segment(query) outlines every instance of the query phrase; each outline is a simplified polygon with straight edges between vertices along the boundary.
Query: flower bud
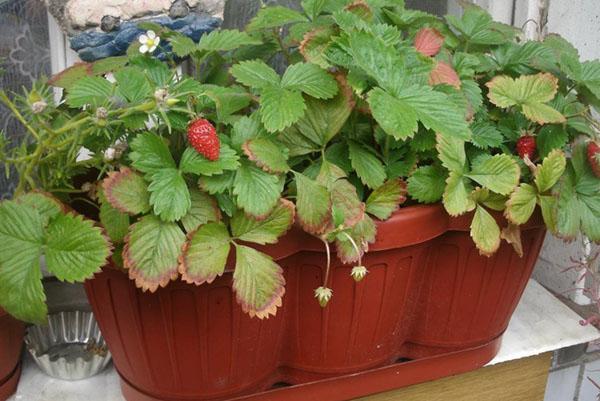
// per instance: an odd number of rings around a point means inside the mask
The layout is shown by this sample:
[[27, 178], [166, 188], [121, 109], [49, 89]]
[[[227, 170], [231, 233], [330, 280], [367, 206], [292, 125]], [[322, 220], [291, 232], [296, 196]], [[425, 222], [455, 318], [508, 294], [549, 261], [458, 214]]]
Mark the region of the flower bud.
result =
[[47, 107], [47, 103], [43, 100], [41, 100], [34, 102], [31, 106], [32, 112], [35, 114], [39, 114], [43, 112], [46, 108]]
[[113, 147], [108, 147], [104, 152], [104, 159], [107, 161], [113, 161], [117, 156], [117, 152], [115, 148]]
[[368, 272], [368, 271], [365, 266], [354, 266], [351, 272], [351, 275], [356, 282], [360, 281], [365, 277]]
[[157, 103], [161, 104], [165, 102], [168, 98], [169, 95], [167, 90], [163, 88], [159, 88], [161, 89], [157, 89], [154, 93], [154, 97]]
[[333, 293], [332, 289], [325, 287], [321, 286], [316, 289], [315, 290], [315, 297], [318, 301], [321, 306], [321, 307], [325, 307], [327, 305], [333, 294]]
[[105, 119], [108, 117], [108, 113], [107, 109], [103, 107], [99, 107], [96, 111], [96, 118], [99, 119]]

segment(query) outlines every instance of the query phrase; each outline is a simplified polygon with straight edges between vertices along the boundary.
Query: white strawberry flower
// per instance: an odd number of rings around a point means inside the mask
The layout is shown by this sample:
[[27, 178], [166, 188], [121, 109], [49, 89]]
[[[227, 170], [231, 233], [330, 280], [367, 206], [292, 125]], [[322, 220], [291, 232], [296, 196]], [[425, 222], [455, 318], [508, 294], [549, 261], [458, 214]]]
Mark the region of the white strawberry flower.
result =
[[160, 37], [156, 35], [155, 31], [149, 30], [144, 34], [141, 34], [138, 39], [141, 44], [139, 49], [140, 53], [152, 53], [156, 49], [160, 42]]
[[351, 275], [356, 282], [360, 281], [367, 275], [368, 271], [365, 266], [358, 265], [360, 266], [354, 266], [351, 272]]
[[318, 301], [321, 306], [321, 307], [325, 307], [327, 305], [333, 294], [333, 293], [332, 289], [325, 287], [321, 286], [316, 289], [315, 290], [315, 297]]

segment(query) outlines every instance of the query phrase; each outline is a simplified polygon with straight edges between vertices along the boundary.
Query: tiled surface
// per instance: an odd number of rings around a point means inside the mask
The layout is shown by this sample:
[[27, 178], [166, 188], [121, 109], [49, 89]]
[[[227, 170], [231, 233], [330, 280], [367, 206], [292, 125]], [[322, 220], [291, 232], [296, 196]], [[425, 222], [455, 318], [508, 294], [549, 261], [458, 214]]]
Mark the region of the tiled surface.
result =
[[573, 366], [571, 367], [552, 372], [549, 376], [546, 389], [545, 401], [571, 401], [574, 399], [579, 373], [579, 366]]
[[600, 389], [593, 384], [591, 380], [593, 380], [600, 385], [600, 360], [596, 360], [596, 361], [586, 364], [585, 369], [583, 373], [579, 395], [576, 401], [597, 401], [600, 393]]
[[[498, 363], [539, 354], [564, 347], [591, 341], [600, 337], [597, 331], [591, 327], [583, 327], [578, 324], [580, 317], [568, 308], [536, 282], [531, 280], [505, 334], [501, 350], [492, 363]], [[8, 401], [123, 401], [120, 391], [118, 378], [112, 366], [100, 375], [87, 380], [75, 382], [67, 382], [49, 378], [39, 371], [33, 363], [27, 359], [17, 394]], [[600, 360], [590, 365], [590, 374], [597, 374], [600, 379]], [[565, 385], [573, 380], [571, 374], [565, 373], [565, 377], [557, 378]], [[545, 401], [571, 401], [573, 398], [555, 398]], [[593, 398], [582, 398], [578, 401], [597, 401]], [[593, 394], [593, 388], [584, 387], [589, 394]], [[558, 390], [551, 390], [558, 394]]]

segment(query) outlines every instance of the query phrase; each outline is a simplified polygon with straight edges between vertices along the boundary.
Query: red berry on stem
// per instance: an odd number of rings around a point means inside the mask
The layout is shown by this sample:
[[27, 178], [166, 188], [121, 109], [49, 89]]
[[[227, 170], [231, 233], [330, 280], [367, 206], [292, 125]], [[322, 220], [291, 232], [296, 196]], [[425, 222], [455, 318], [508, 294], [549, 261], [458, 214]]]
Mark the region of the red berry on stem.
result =
[[520, 137], [517, 141], [516, 148], [519, 155], [523, 160], [527, 156], [532, 160], [536, 152], [536, 141], [534, 136], [528, 135]]
[[587, 146], [587, 155], [588, 161], [595, 176], [600, 178], [600, 145], [594, 141], [590, 141]]
[[187, 134], [188, 140], [190, 144], [197, 152], [201, 154], [209, 160], [214, 161], [219, 158], [220, 148], [220, 142], [214, 126], [206, 119], [199, 118], [199, 119], [194, 120], [188, 125]]

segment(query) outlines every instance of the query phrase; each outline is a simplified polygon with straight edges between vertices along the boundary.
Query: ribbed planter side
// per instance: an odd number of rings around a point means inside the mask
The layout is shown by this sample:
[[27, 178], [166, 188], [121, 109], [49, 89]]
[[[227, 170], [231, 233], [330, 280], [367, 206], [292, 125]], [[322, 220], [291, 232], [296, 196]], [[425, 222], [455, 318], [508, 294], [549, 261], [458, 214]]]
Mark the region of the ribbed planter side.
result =
[[25, 327], [23, 323], [13, 318], [0, 308], [0, 400], [3, 401], [13, 394], [16, 389], [20, 373], [20, 360], [23, 342]]
[[497, 253], [490, 258], [481, 256], [466, 232], [449, 232], [433, 241], [429, 248], [425, 276], [420, 294], [419, 307], [419, 314], [410, 337], [410, 349], [407, 356], [413, 359], [471, 347], [486, 343], [502, 334], [506, 329], [531, 274], [545, 236], [545, 228], [531, 227], [523, 231], [522, 240], [524, 254], [522, 258], [517, 255], [510, 244], [503, 242]]
[[231, 278], [229, 274], [208, 285], [198, 287], [180, 282], [175, 282], [153, 294], [143, 293], [132, 284], [124, 273], [110, 269], [106, 269], [86, 284], [86, 289], [95, 314], [112, 355], [115, 366], [124, 380], [156, 397], [168, 399], [194, 396], [206, 398], [215, 398], [262, 388], [275, 372], [279, 363], [279, 350], [283, 335], [283, 312], [268, 320], [250, 319], [237, 304], [230, 287]]
[[[89, 298], [118, 370], [130, 390], [144, 395], [131, 400], [164, 400], [173, 401], [220, 399], [261, 391], [280, 381], [296, 384], [352, 373], [390, 364], [401, 358], [421, 358], [494, 342], [504, 331], [529, 278], [543, 239], [544, 230], [538, 219], [526, 226], [523, 235], [524, 258], [519, 258], [509, 245], [503, 244], [498, 253], [489, 258], [479, 256], [468, 233], [469, 218], [450, 219], [440, 206], [416, 206], [400, 210], [389, 220], [379, 224], [377, 241], [363, 259], [370, 272], [363, 281], [356, 283], [350, 276], [351, 267], [333, 259], [329, 282], [334, 294], [327, 308], [322, 309], [314, 299], [314, 289], [322, 284], [326, 259], [321, 243], [296, 230], [290, 231], [277, 245], [265, 248], [283, 267], [286, 280], [286, 293], [276, 317], [261, 321], [245, 315], [235, 301], [230, 270], [210, 285], [194, 286], [177, 281], [151, 295], [138, 290], [123, 271], [108, 268], [85, 283]], [[481, 365], [480, 361], [468, 365], [475, 368]], [[456, 373], [465, 367], [456, 366]]]

